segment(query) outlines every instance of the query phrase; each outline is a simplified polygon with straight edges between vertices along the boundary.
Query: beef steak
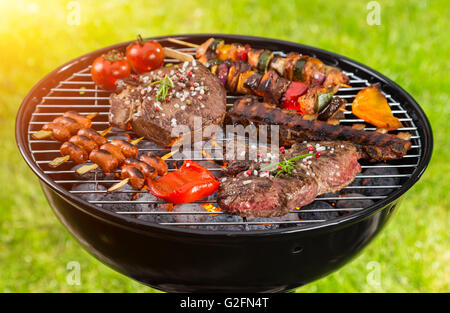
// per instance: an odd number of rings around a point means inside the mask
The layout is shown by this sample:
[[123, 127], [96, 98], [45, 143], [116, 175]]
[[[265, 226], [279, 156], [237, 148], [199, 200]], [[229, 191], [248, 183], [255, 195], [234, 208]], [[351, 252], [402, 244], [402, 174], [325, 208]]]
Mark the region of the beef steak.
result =
[[[321, 151], [321, 156], [317, 158], [301, 159], [296, 161], [297, 167], [289, 174], [285, 174], [275, 177], [261, 170], [266, 164], [255, 161], [247, 161], [247, 166], [244, 166], [245, 161], [231, 161], [228, 166], [234, 170], [224, 172], [234, 176], [222, 179], [218, 193], [218, 203], [226, 212], [247, 217], [266, 217], [281, 216], [298, 207], [304, 206], [312, 202], [317, 195], [340, 190], [352, 182], [356, 174], [360, 172], [361, 168], [358, 162], [360, 154], [352, 143], [339, 142], [323, 142], [299, 143], [286, 150], [285, 159], [308, 153], [308, 146], [312, 146]], [[239, 162], [239, 166], [234, 166], [233, 162]]]
[[[194, 133], [194, 117], [202, 117], [202, 129], [210, 125], [221, 125], [226, 113], [226, 92], [220, 81], [206, 67], [193, 61], [163, 68], [131, 78], [118, 81], [118, 90], [109, 97], [111, 106], [109, 118], [111, 124], [124, 129], [132, 128], [135, 133], [148, 139], [162, 146], [170, 146], [178, 137], [171, 135], [172, 128], [179, 125], [187, 125], [190, 131]], [[157, 95], [162, 84], [156, 82], [163, 80], [166, 76], [170, 79], [173, 85], [168, 87], [168, 93], [165, 99]]]

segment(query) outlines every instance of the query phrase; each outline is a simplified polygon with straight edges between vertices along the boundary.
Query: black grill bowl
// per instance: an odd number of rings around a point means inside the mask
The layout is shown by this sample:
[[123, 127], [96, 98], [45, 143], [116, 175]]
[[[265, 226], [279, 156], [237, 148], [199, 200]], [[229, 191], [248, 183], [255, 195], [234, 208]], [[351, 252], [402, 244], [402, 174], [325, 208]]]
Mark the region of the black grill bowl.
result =
[[[405, 194], [418, 180], [429, 163], [432, 151], [432, 132], [427, 118], [417, 103], [399, 86], [381, 74], [363, 65], [344, 57], [323, 50], [289, 42], [263, 38], [217, 34], [170, 36], [198, 44], [211, 37], [225, 38], [228, 42], [241, 42], [273, 50], [296, 51], [316, 56], [326, 63], [339, 66], [346, 71], [355, 73], [372, 83], [379, 83], [382, 89], [401, 103], [416, 125], [420, 144], [420, 155], [415, 169], [395, 192], [366, 209], [324, 222], [309, 223], [302, 226], [266, 231], [254, 231], [236, 232], [193, 230], [164, 225], [153, 224], [111, 212], [95, 206], [70, 193], [45, 173], [37, 163], [31, 152], [28, 129], [32, 114], [45, 95], [59, 82], [66, 79], [72, 74], [90, 65], [97, 56], [113, 48], [123, 49], [129, 43], [124, 43], [102, 49], [85, 55], [67, 63], [49, 74], [34, 87], [23, 101], [16, 118], [16, 139], [20, 152], [34, 173], [38, 176], [47, 199], [59, 219], [84, 248], [105, 264], [130, 277], [160, 290], [174, 292], [271, 292], [288, 290], [306, 284], [338, 269], [357, 255], [375, 236], [387, 222]], [[166, 37], [156, 37], [163, 45], [167, 44]]]

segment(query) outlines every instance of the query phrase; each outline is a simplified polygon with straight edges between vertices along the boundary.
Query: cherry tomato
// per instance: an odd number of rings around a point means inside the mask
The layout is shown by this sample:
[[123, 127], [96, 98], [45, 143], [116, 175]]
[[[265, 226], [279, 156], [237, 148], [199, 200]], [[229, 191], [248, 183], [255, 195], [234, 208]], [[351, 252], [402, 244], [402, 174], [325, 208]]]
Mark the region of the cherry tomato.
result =
[[158, 42], [152, 41], [144, 42], [140, 34], [137, 41], [129, 45], [126, 50], [126, 56], [131, 67], [133, 71], [140, 74], [146, 72], [153, 70], [160, 67], [164, 62], [164, 52], [162, 46]]
[[113, 50], [95, 59], [92, 65], [91, 70], [92, 79], [96, 84], [99, 87], [106, 90], [115, 90], [116, 88], [115, 82], [119, 79], [127, 77], [130, 75], [130, 67], [126, 58], [122, 54], [115, 50]]

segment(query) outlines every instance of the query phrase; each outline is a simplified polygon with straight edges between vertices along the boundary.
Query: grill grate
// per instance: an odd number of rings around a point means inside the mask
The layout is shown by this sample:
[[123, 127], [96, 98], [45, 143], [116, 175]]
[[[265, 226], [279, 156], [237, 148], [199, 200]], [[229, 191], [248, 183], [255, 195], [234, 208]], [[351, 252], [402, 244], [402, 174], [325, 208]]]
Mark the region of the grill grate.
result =
[[[46, 175], [71, 193], [77, 196], [87, 194], [106, 193], [107, 191], [98, 189], [99, 185], [118, 183], [120, 179], [107, 179], [99, 177], [95, 172], [93, 179], [80, 179], [75, 176], [75, 171], [71, 169], [75, 164], [70, 161], [55, 169], [49, 167], [48, 163], [59, 155], [60, 143], [54, 140], [35, 140], [31, 138], [31, 134], [39, 130], [45, 124], [49, 122], [69, 109], [85, 114], [95, 112], [99, 113], [92, 125], [94, 129], [99, 130], [109, 127], [108, 118], [109, 105], [108, 101], [109, 91], [98, 89], [91, 79], [90, 65], [82, 70], [73, 74], [65, 80], [60, 82], [48, 92], [36, 106], [28, 126], [28, 144], [33, 159]], [[399, 174], [356, 175], [356, 180], [368, 178], [394, 178], [399, 179], [400, 184], [391, 184], [372, 186], [348, 186], [343, 190], [357, 193], [361, 189], [392, 189], [392, 192], [401, 187], [403, 182], [409, 178], [417, 167], [422, 154], [421, 141], [414, 121], [402, 105], [389, 94], [384, 93], [395, 116], [406, 126], [397, 130], [411, 132], [412, 147], [404, 159], [375, 165], [362, 162], [362, 170], [379, 168], [390, 169], [397, 169]], [[194, 227], [210, 225], [241, 225], [248, 230], [250, 225], [282, 224], [284, 227], [305, 226], [325, 221], [325, 219], [316, 219], [264, 222], [248, 221], [244, 218], [241, 222], [160, 222], [161, 225], [186, 226]], [[385, 198], [389, 195], [354, 197], [327, 195], [316, 198], [316, 201], [334, 202], [340, 200], [348, 200], [355, 204], [351, 207], [327, 209], [305, 209], [295, 210], [291, 213], [304, 213], [335, 212], [348, 214], [365, 209], [358, 204], [358, 200], [372, 200], [377, 201]], [[350, 109], [352, 102], [357, 92], [370, 84], [368, 80], [360, 78], [354, 72], [344, 72], [349, 76], [352, 87], [340, 89], [337, 95], [348, 100], [347, 108]], [[198, 215], [225, 214], [221, 212], [165, 212], [144, 212], [137, 210], [115, 211], [121, 215], [156, 215], [160, 216], [169, 215]], [[165, 202], [158, 200], [145, 201], [133, 200], [111, 201], [101, 200], [95, 201], [91, 199], [90, 204], [100, 204], [147, 205]], [[73, 184], [92, 183], [96, 184], [96, 190], [88, 191], [79, 191], [71, 190]], [[366, 123], [353, 115], [349, 110], [341, 121], [343, 125], [355, 123]], [[144, 152], [150, 151], [164, 154], [170, 151], [170, 148], [141, 148], [148, 141], [144, 140], [137, 145]], [[228, 95], [227, 100], [227, 107], [231, 107], [234, 102], [239, 96]], [[214, 197], [195, 202], [201, 204], [210, 203], [217, 207]], [[133, 136], [132, 132], [113, 130], [107, 135], [128, 134]], [[195, 49], [171, 47], [193, 55]], [[215, 175], [220, 174], [221, 166], [208, 168]], [[120, 190], [115, 193], [139, 193], [131, 190]], [[366, 124], [365, 130], [374, 131], [374, 127]], [[166, 59], [165, 62], [178, 63], [178, 60]], [[175, 167], [171, 166], [168, 171], [175, 171]], [[283, 56], [283, 51], [277, 53]]]

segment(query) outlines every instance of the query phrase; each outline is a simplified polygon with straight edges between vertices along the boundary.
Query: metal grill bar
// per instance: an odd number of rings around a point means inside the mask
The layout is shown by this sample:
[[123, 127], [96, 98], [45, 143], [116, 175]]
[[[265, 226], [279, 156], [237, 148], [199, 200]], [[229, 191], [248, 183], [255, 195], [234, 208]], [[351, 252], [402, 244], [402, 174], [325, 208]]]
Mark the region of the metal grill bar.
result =
[[[109, 195], [107, 191], [98, 187], [103, 184], [109, 185], [118, 182], [118, 179], [101, 179], [97, 173], [91, 179], [76, 179], [74, 170], [69, 168], [75, 164], [69, 161], [67, 167], [60, 169], [50, 169], [47, 164], [52, 160], [51, 154], [59, 154], [59, 150], [54, 145], [60, 142], [51, 139], [43, 140], [35, 140], [30, 137], [43, 125], [51, 121], [68, 109], [75, 109], [84, 114], [91, 114], [93, 109], [97, 112], [100, 120], [94, 121], [93, 125], [102, 127], [109, 124], [106, 120], [110, 106], [108, 102], [108, 91], [99, 89], [90, 78], [89, 66], [53, 87], [37, 106], [28, 128], [29, 140], [29, 148], [35, 161], [42, 168], [43, 172], [65, 188], [72, 194], [82, 197], [88, 195]], [[394, 115], [398, 117], [405, 126], [397, 130], [411, 132], [412, 150], [401, 162], [390, 162], [375, 165], [365, 164], [361, 166], [363, 170], [381, 169], [394, 170], [399, 170], [398, 174], [357, 175], [355, 181], [366, 179], [406, 179], [411, 176], [417, 165], [422, 153], [421, 141], [414, 121], [401, 104], [389, 94], [383, 93], [386, 97]], [[224, 215], [224, 212], [197, 211], [193, 212], [188, 210], [155, 212], [137, 209], [137, 205], [143, 205], [166, 204], [161, 200], [133, 200], [89, 200], [88, 202], [95, 205], [130, 205], [136, 210], [115, 210], [117, 214], [133, 216], [139, 215], [154, 216], [197, 216]], [[274, 225], [283, 227], [319, 223], [327, 220], [318, 217], [302, 220], [299, 216], [297, 220], [279, 220], [268, 222], [249, 221], [245, 218], [240, 222], [160, 222], [161, 225], [167, 225], [185, 227], [224, 226], [241, 226], [247, 230], [250, 225]], [[365, 210], [355, 201], [368, 200], [376, 201], [386, 198], [388, 195], [340, 196], [328, 196], [317, 197], [315, 201], [325, 201], [335, 203], [341, 200], [353, 201], [354, 207], [321, 209], [307, 209], [294, 210], [289, 213], [302, 213], [309, 214], [329, 212], [345, 213]], [[370, 85], [369, 81], [361, 78], [351, 72], [345, 72], [349, 76], [352, 87], [341, 88], [337, 95], [348, 100], [347, 107], [351, 108], [351, 102], [357, 92]], [[397, 190], [402, 184], [387, 182], [372, 186], [355, 185], [343, 188], [355, 192], [362, 190]], [[349, 110], [344, 113], [346, 117], [340, 123], [366, 123], [357, 117]], [[84, 183], [95, 184], [96, 189], [87, 191], [70, 190], [71, 185], [77, 185]], [[144, 191], [126, 190], [120, 190], [114, 193], [122, 195], [130, 195], [142, 194]], [[191, 204], [210, 204], [217, 205], [214, 199], [203, 199]], [[170, 148], [143, 148], [142, 151], [168, 152]], [[196, 49], [171, 47], [193, 55]], [[229, 106], [241, 96], [229, 95], [227, 101]], [[211, 167], [209, 171], [216, 173], [220, 171], [221, 167]], [[373, 131], [377, 128], [368, 126], [364, 130]], [[166, 59], [166, 62], [179, 63], [178, 60]], [[285, 55], [280, 51], [275, 51], [279, 55]], [[120, 133], [127, 134], [133, 134], [128, 131]], [[170, 167], [171, 171], [177, 170]]]

